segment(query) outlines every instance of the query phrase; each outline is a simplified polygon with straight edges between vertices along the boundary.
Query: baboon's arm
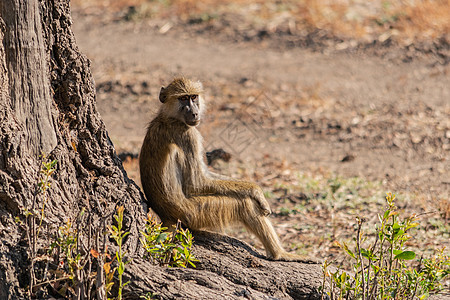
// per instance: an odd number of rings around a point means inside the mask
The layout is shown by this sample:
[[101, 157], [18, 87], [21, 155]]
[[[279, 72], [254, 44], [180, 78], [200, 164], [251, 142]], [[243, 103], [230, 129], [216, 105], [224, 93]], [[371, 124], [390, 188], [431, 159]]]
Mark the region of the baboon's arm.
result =
[[209, 171], [205, 164], [203, 163], [197, 166], [197, 170], [190, 175], [194, 177], [197, 172], [202, 174], [203, 180], [198, 184], [193, 186], [190, 191], [194, 196], [211, 195], [232, 196], [241, 199], [249, 197], [256, 200], [265, 199], [264, 195], [260, 187], [255, 183], [238, 180]]
[[259, 191], [262, 192], [259, 186], [253, 183], [249, 182], [234, 180], [213, 179], [209, 179], [205, 181], [202, 189], [206, 192], [210, 194], [228, 195], [232, 195], [234, 194], [239, 197], [251, 197], [255, 196]]
[[261, 188], [256, 184], [249, 182], [233, 180], [207, 179], [204, 184], [192, 190], [192, 196], [225, 196], [235, 198], [238, 200], [242, 200], [250, 198], [256, 202], [261, 210], [261, 215], [269, 215], [271, 212], [270, 207], [265, 197]]

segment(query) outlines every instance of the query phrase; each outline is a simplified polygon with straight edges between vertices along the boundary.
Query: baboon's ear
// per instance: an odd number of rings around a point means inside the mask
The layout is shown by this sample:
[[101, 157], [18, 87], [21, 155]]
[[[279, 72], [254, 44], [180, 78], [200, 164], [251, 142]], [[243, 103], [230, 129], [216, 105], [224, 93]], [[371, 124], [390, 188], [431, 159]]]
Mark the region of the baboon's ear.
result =
[[159, 96], [159, 100], [163, 103], [165, 103], [167, 99], [167, 92], [166, 88], [162, 87], [161, 88]]

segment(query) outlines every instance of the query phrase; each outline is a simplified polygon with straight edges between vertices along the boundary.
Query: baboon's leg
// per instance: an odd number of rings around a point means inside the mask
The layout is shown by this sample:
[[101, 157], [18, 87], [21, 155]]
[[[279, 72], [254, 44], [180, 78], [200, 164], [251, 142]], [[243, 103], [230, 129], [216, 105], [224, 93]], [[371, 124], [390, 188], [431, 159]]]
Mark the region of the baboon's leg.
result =
[[243, 209], [239, 203], [241, 200], [232, 197], [222, 196], [215, 196], [212, 195], [208, 196], [196, 196], [185, 199], [189, 204], [185, 206], [190, 208], [185, 213], [185, 220], [183, 220], [189, 228], [198, 230], [203, 229], [223, 230], [228, 225], [239, 222], [239, 211]]
[[320, 260], [295, 254], [296, 253], [289, 253], [284, 250], [280, 241], [270, 221], [267, 217], [263, 216], [256, 216], [252, 218], [251, 214], [248, 214], [249, 219], [244, 219], [244, 223], [248, 229], [256, 235], [260, 239], [264, 246], [268, 257], [275, 260], [294, 261], [311, 264], [318, 264], [322, 263]]
[[266, 250], [267, 254], [270, 258], [277, 259], [281, 256], [286, 253], [283, 248], [273, 227], [268, 218], [263, 216], [259, 211], [258, 204], [253, 200], [249, 198], [239, 199], [233, 197], [219, 196], [198, 196], [187, 199], [192, 206], [193, 204], [191, 213], [186, 213], [188, 226], [192, 229], [222, 229], [230, 224], [241, 222], [254, 234], [261, 240]]
[[269, 219], [261, 214], [254, 200], [248, 198], [244, 199], [238, 199], [233, 197], [221, 196], [196, 196], [187, 199], [189, 210], [185, 212], [185, 220], [182, 221], [190, 228], [198, 230], [203, 229], [211, 229], [220, 230], [230, 224], [241, 222], [254, 234], [260, 239], [264, 246], [268, 257], [275, 260], [298, 261], [309, 263], [316, 263], [316, 261], [291, 253], [286, 252], [283, 248], [275, 231]]
[[247, 228], [249, 230], [256, 235], [263, 244], [267, 254], [270, 258], [275, 259], [279, 259], [285, 252], [277, 235], [270, 221], [267, 217], [249, 213], [243, 221], [244, 224]]

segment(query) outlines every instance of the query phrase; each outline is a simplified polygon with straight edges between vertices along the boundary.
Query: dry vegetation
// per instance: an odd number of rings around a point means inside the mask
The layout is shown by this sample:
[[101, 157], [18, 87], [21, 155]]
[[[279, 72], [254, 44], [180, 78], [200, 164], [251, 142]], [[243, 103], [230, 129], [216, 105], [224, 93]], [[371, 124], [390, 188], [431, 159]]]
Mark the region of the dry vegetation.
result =
[[344, 41], [338, 48], [342, 49], [361, 43], [370, 43], [374, 41], [384, 42], [391, 39], [403, 46], [439, 39], [444, 39], [448, 44], [450, 37], [450, 0], [398, 1], [358, 1], [342, 0], [338, 1], [324, 0], [304, 0], [300, 1], [292, 0], [269, 1], [255, 0], [228, 0], [224, 1], [214, 0], [199, 1], [187, 0], [73, 0], [75, 5], [91, 13], [100, 13], [105, 9], [113, 12], [115, 18], [137, 19], [164, 19], [174, 22], [190, 23], [201, 22], [213, 23], [222, 16], [229, 14], [238, 15], [244, 19], [243, 24], [230, 24], [235, 27], [251, 25], [256, 28], [263, 26], [269, 32], [283, 31], [292, 34], [307, 34], [319, 30]]

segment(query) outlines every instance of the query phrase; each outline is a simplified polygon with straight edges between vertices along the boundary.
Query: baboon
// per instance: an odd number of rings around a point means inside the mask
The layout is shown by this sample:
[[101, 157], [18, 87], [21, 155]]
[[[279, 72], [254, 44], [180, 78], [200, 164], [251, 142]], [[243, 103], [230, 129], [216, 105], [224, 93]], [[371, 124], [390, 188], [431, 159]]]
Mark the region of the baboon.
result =
[[274, 229], [267, 216], [272, 212], [261, 188], [256, 183], [235, 180], [209, 171], [204, 161], [204, 150], [202, 144], [202, 137], [196, 127], [200, 123], [205, 107], [203, 101], [203, 87], [201, 83], [182, 78], [176, 78], [166, 87], [161, 88], [159, 98], [162, 104], [158, 114], [149, 124], [139, 157], [140, 174], [143, 189], [150, 207], [159, 215], [165, 227], [171, 227], [179, 220], [190, 229], [197, 230], [207, 229], [220, 230], [229, 224], [241, 223], [261, 240], [270, 259], [281, 260], [311, 262], [311, 260], [285, 251], [282, 246]]

